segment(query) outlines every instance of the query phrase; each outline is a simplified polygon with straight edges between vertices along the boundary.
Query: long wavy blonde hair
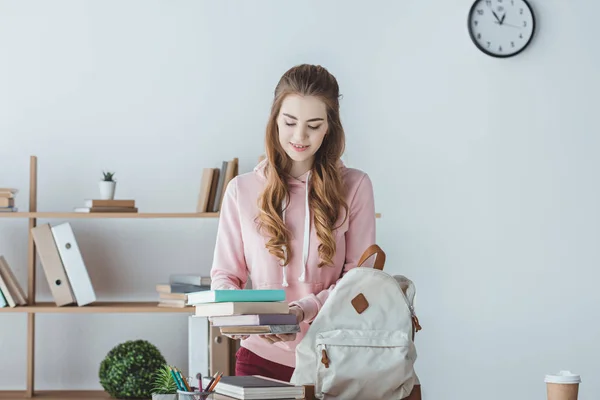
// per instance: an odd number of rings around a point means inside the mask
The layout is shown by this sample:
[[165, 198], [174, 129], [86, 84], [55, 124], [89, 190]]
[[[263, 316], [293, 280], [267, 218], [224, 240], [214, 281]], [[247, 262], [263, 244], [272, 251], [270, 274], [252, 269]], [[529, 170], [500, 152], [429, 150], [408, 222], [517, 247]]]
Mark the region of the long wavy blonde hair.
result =
[[[280, 145], [277, 120], [283, 100], [290, 94], [319, 97], [325, 104], [327, 110], [328, 130], [319, 149], [316, 153], [311, 172], [309, 192], [309, 204], [312, 211], [317, 235], [320, 243], [318, 249], [320, 260], [318, 267], [333, 265], [333, 258], [336, 252], [335, 225], [344, 210], [344, 220], [348, 217], [348, 206], [345, 200], [346, 190], [338, 163], [345, 149], [345, 135], [340, 118], [339, 109], [339, 86], [334, 76], [321, 66], [302, 64], [289, 69], [281, 78], [276, 88], [266, 131], [265, 141], [267, 161], [265, 172], [267, 184], [258, 201], [260, 212], [258, 219], [259, 228], [268, 238], [266, 245], [270, 253], [276, 256], [283, 265], [288, 265], [291, 254], [289, 243], [291, 234], [284, 224], [282, 213], [282, 204], [285, 199], [289, 202], [289, 190], [287, 182], [292, 165], [292, 161]], [[282, 249], [285, 245], [287, 252]]]

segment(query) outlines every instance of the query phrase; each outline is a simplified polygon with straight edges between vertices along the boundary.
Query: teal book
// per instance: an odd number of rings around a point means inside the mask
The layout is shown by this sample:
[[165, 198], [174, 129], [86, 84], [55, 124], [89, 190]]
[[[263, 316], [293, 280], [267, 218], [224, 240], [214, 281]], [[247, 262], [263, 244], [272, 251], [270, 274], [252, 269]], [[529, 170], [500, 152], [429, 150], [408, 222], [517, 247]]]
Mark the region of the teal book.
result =
[[285, 301], [285, 291], [282, 289], [243, 289], [239, 290], [215, 290], [196, 292], [187, 293], [188, 305], [210, 303], [233, 302], [274, 302]]
[[2, 292], [2, 290], [0, 290], [0, 308], [3, 308], [8, 306], [8, 304]]

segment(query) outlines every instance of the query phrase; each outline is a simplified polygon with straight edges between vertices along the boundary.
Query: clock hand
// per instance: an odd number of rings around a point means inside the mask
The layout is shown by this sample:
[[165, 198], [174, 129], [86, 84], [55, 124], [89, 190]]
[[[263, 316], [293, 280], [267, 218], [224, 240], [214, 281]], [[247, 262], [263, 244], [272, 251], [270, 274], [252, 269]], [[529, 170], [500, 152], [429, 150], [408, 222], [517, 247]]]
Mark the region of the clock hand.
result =
[[506, 14], [506, 12], [502, 17], [500, 21], [500, 25], [502, 25], [504, 21]]
[[488, 2], [488, 7], [493, 14], [496, 19], [500, 24], [501, 22], [498, 16], [494, 11], [492, 8], [491, 4], [489, 3]]
[[503, 24], [502, 23], [497, 14], [492, 10], [492, 12], [499, 24]]
[[522, 27], [515, 25], [504, 23], [500, 24], [499, 22], [494, 22], [500, 25], [503, 25], [513, 27], [518, 29], [522, 29]]

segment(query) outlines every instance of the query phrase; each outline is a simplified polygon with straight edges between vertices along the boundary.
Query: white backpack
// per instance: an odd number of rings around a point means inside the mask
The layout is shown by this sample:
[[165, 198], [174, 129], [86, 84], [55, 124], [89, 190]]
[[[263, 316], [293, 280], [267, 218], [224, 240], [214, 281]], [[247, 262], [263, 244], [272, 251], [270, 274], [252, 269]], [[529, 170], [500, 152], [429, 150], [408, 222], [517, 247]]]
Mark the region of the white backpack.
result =
[[[357, 267], [347, 272], [334, 288], [307, 332], [296, 348], [296, 367], [290, 382], [302, 385], [314, 385], [315, 397], [322, 399], [371, 399], [398, 400], [407, 397], [411, 392], [417, 380], [413, 367], [417, 356], [414, 344], [414, 333], [420, 329], [413, 307], [415, 292], [414, 284], [404, 276], [392, 276], [383, 271], [385, 254], [378, 245], [372, 245], [364, 252]], [[374, 268], [363, 267], [364, 262], [375, 254]]]

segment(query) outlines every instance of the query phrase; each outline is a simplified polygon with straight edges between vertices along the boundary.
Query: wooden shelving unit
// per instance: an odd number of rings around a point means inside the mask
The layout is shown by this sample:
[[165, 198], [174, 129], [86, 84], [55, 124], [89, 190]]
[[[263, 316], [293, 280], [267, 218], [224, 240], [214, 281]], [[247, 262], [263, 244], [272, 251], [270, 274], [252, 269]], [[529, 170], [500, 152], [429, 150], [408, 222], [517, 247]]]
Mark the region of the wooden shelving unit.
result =
[[37, 156], [30, 156], [29, 212], [0, 212], [0, 218], [22, 218], [28, 220], [28, 243], [27, 306], [21, 306], [0, 308], [0, 313], [27, 313], [27, 364], [26, 391], [0, 391], [0, 399], [7, 399], [42, 398], [47, 400], [109, 398], [111, 397], [103, 391], [35, 391], [34, 382], [35, 350], [35, 317], [37, 313], [72, 314], [109, 313], [170, 313], [193, 314], [194, 307], [177, 308], [173, 307], [159, 307], [157, 302], [104, 302], [98, 301], [85, 306], [66, 306], [58, 307], [54, 302], [36, 302], [35, 298], [36, 290], [36, 250], [31, 231], [37, 224], [37, 219], [116, 218], [153, 219], [212, 218], [218, 218], [220, 213], [88, 213], [66, 212], [37, 212]]
[[[37, 212], [37, 156], [30, 156], [29, 212], [0, 212], [0, 218], [22, 218], [28, 220], [28, 254], [27, 295], [28, 305], [22, 306], [0, 308], [0, 313], [27, 313], [27, 364], [26, 391], [0, 391], [0, 399], [21, 399], [34, 397], [47, 400], [78, 399], [107, 399], [111, 397], [104, 391], [35, 391], [34, 382], [35, 348], [35, 314], [44, 313], [64, 314], [117, 313], [173, 313], [190, 314], [194, 312], [194, 307], [177, 308], [173, 307], [159, 307], [157, 302], [103, 302], [99, 301], [85, 306], [66, 306], [58, 307], [54, 302], [35, 302], [36, 286], [36, 250], [31, 231], [37, 224], [37, 219], [74, 219], [89, 218], [93, 219], [120, 218], [146, 219], [203, 218], [218, 218], [220, 213], [89, 213], [67, 212]], [[375, 218], [381, 218], [381, 214], [377, 213]]]
[[157, 306], [157, 302], [106, 302], [98, 301], [91, 304], [81, 307], [73, 305], [57, 307], [55, 303], [51, 302], [40, 302], [33, 305], [0, 308], [0, 313], [59, 313], [80, 314], [103, 313], [185, 313], [189, 314], [194, 312], [194, 307], [189, 306], [181, 308], [171, 307], [161, 307]]

